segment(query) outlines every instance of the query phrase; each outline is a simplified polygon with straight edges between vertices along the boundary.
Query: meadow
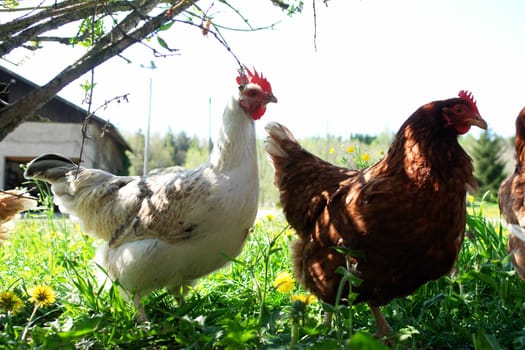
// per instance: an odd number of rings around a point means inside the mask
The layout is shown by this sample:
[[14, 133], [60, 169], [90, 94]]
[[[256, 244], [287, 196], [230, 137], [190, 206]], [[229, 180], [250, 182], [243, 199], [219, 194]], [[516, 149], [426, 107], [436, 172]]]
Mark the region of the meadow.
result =
[[30, 214], [18, 221], [10, 240], [0, 248], [0, 349], [388, 349], [525, 349], [525, 330], [522, 317], [525, 305], [525, 286], [512, 269], [506, 250], [506, 231], [500, 224], [496, 207], [483, 203], [471, 202], [469, 206], [466, 237], [455, 269], [452, 274], [426, 284], [410, 297], [395, 300], [381, 309], [395, 331], [389, 338], [379, 341], [373, 338], [375, 330], [373, 317], [366, 305], [337, 306], [331, 328], [324, 324], [324, 310], [330, 308], [313, 298], [293, 280], [290, 262], [289, 246], [294, 234], [278, 210], [259, 215], [241, 255], [224, 268], [202, 279], [188, 295], [184, 304], [180, 305], [166, 291], [158, 291], [143, 299], [149, 322], [138, 325], [133, 304], [120, 295], [117, 283], [101, 285], [95, 276], [102, 271], [92, 261], [98, 242], [82, 233], [67, 217], [55, 216], [50, 209], [39, 214]]

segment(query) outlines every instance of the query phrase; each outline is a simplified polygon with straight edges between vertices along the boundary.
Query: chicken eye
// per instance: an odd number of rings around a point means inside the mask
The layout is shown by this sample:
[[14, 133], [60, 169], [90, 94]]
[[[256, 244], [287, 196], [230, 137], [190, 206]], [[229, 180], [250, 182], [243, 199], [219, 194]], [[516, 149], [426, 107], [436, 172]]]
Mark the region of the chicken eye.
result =
[[258, 93], [256, 90], [248, 90], [246, 94], [249, 97], [256, 97]]

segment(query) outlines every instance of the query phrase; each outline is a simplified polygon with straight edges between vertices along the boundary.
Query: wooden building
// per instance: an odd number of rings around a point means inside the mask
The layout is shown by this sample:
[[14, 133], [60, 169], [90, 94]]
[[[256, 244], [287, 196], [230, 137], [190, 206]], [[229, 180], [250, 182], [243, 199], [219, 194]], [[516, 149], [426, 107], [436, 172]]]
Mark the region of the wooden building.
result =
[[[23, 123], [0, 142], [0, 189], [9, 189], [20, 185], [24, 182], [22, 165], [39, 155], [45, 153], [58, 153], [77, 161], [81, 153], [82, 143], [82, 127], [88, 112], [58, 96], [51, 100], [36, 113], [30, 120]], [[113, 125], [92, 114], [87, 125], [87, 134], [93, 138], [85, 140], [82, 158], [82, 165], [86, 167], [102, 169], [118, 175], [126, 175], [129, 161], [125, 151], [131, 151], [130, 147]], [[0, 66], [0, 98], [5, 104], [15, 101], [38, 86], [34, 83], [7, 69]]]

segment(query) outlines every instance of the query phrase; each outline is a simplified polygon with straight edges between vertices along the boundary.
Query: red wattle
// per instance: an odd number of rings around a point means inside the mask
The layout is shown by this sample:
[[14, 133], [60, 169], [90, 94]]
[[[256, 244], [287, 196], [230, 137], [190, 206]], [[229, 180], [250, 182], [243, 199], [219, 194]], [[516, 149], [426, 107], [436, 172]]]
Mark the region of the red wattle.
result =
[[466, 133], [470, 130], [471, 126], [468, 124], [456, 124], [455, 127], [458, 133], [462, 135]]
[[262, 107], [258, 108], [252, 112], [251, 116], [253, 120], [259, 120], [264, 114], [266, 110], [266, 107], [264, 106], [260, 106]]

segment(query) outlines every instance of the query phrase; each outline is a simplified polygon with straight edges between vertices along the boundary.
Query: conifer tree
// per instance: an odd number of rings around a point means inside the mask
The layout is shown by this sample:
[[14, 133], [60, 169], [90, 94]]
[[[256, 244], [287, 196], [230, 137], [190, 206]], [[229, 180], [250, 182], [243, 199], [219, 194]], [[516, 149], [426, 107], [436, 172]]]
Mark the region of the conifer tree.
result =
[[182, 131], [175, 135], [174, 136], [174, 164], [181, 166], [185, 164], [186, 158], [187, 153], [191, 145], [191, 138], [187, 136], [187, 134], [183, 131]]
[[484, 199], [491, 201], [496, 201], [499, 187], [501, 183], [505, 178], [505, 171], [504, 173], [505, 164], [501, 159], [501, 155], [503, 151], [502, 139], [499, 137], [492, 134], [490, 130], [487, 130], [481, 134], [478, 141], [473, 145], [472, 152], [474, 167], [474, 174], [479, 187], [478, 196], [484, 196], [488, 191], [488, 195]]
[[129, 135], [126, 139], [127, 142], [130, 146], [133, 152], [127, 152], [127, 155], [130, 161], [129, 171], [129, 175], [135, 176], [136, 175], [143, 175], [144, 151], [144, 143], [145, 138], [144, 134], [140, 128], [133, 135]]

